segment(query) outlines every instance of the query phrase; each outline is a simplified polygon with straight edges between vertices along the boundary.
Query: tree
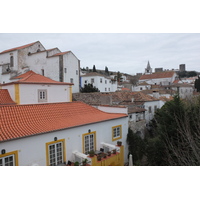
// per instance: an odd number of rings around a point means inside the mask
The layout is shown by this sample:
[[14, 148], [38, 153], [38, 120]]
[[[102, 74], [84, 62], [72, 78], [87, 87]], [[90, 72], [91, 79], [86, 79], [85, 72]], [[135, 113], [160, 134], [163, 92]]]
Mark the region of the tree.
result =
[[126, 139], [128, 146], [129, 154], [132, 154], [133, 158], [133, 163], [134, 165], [138, 165], [141, 161], [145, 152], [145, 144], [143, 140], [140, 136], [135, 133], [133, 133], [133, 132], [130, 128], [128, 129], [127, 140]]
[[93, 72], [97, 72], [95, 65], [93, 65]]
[[175, 96], [173, 100], [165, 104], [155, 115], [155, 119], [156, 125], [153, 129], [159, 136], [164, 148], [166, 165], [175, 165], [182, 166], [200, 165], [200, 123], [199, 119], [200, 115], [200, 98], [191, 100], [185, 101], [180, 100], [179, 96]]
[[105, 73], [108, 77], [109, 75], [109, 71], [107, 65], [105, 68]]
[[200, 92], [200, 77], [198, 75], [198, 79], [195, 80], [194, 86], [197, 90], [197, 92]]
[[80, 89], [80, 92], [83, 93], [87, 93], [96, 92], [100, 92], [99, 89], [94, 86], [92, 85], [94, 84], [87, 83], [89, 84], [85, 84], [83, 88]]

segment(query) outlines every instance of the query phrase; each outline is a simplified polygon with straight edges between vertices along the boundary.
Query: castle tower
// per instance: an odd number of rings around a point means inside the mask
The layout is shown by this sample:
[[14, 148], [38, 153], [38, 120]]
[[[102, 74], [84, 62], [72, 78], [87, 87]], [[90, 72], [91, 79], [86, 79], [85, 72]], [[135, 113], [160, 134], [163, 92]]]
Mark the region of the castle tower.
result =
[[148, 60], [147, 67], [146, 69], [145, 67], [145, 74], [152, 74], [152, 69]]

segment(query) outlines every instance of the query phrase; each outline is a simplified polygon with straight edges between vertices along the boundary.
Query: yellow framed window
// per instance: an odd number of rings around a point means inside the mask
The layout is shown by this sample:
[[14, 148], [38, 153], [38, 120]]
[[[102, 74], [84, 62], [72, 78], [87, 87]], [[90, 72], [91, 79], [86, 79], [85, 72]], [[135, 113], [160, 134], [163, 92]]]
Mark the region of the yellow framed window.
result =
[[112, 127], [112, 141], [114, 141], [122, 138], [122, 127], [123, 126], [120, 125]]
[[0, 166], [18, 166], [18, 152], [16, 151], [12, 151], [14, 152], [11, 152], [3, 154], [0, 155]]
[[53, 141], [53, 142], [46, 143], [47, 160], [47, 165], [51, 166], [55, 166], [63, 163], [66, 161], [65, 158], [65, 144], [64, 139], [60, 139], [62, 140]]
[[86, 133], [82, 135], [83, 151], [83, 153], [88, 154], [88, 152], [92, 150], [96, 150], [96, 132], [92, 132], [90, 133]]

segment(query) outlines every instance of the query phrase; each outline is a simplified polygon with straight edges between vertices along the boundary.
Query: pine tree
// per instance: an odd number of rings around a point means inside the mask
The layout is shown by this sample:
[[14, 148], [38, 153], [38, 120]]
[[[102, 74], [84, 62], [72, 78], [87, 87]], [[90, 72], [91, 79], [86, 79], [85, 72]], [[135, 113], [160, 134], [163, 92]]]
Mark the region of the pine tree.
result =
[[93, 72], [97, 72], [95, 65], [93, 65]]

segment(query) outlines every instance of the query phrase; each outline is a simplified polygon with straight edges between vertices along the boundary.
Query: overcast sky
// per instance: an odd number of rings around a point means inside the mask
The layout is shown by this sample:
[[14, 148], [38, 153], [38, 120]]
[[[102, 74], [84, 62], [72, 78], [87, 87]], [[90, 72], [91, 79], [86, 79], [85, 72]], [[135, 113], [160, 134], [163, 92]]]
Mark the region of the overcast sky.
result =
[[143, 73], [148, 61], [149, 61], [152, 68], [162, 67], [165, 69], [178, 69], [180, 64], [186, 64], [186, 69], [200, 71], [200, 33], [185, 33], [187, 34], [179, 33], [125, 33], [39, 33], [0, 33], [0, 51], [38, 41], [42, 43], [46, 49], [57, 47], [62, 51], [71, 51], [81, 60], [81, 67], [87, 67], [92, 68], [94, 64], [97, 69], [105, 69], [106, 65], [110, 71], [118, 71], [131, 74], [135, 74], [141, 72]]

